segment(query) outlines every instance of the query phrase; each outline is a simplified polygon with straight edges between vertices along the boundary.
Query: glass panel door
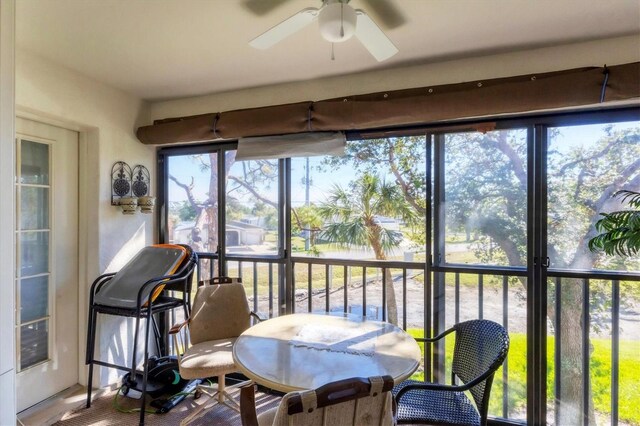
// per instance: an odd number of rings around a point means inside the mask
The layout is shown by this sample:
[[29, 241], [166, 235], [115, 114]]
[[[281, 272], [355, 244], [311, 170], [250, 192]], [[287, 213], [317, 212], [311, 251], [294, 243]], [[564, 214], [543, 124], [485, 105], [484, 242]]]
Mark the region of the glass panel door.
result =
[[[167, 210], [165, 240], [169, 243], [190, 245], [196, 252], [204, 252], [217, 253], [219, 244], [218, 215], [218, 151], [181, 155], [166, 156], [168, 181], [166, 192], [165, 206]], [[216, 275], [213, 260], [203, 260], [202, 268], [203, 274], [201, 278], [205, 279]]]
[[275, 159], [236, 161], [235, 157], [236, 151], [226, 151], [226, 185], [225, 238], [226, 254], [230, 255], [234, 254], [254, 256], [279, 254], [282, 243], [280, 239], [279, 197], [280, 193], [279, 182], [279, 160]]
[[[366, 268], [359, 261], [425, 262], [426, 168], [426, 137], [412, 136], [347, 141], [345, 156], [323, 156], [291, 158], [291, 216], [290, 233], [292, 254], [300, 265], [295, 270], [296, 293], [299, 297], [295, 307], [296, 311], [319, 311], [346, 312], [379, 320], [383, 319], [406, 328], [415, 336], [424, 337], [424, 269], [414, 270]], [[348, 268], [306, 263], [305, 258], [348, 259], [354, 263]], [[344, 297], [313, 298], [314, 294], [322, 294], [322, 289], [327, 293], [344, 293]]]
[[242, 278], [249, 300], [254, 310], [264, 317], [272, 317], [281, 314], [285, 308], [284, 285], [284, 267], [281, 261], [284, 251], [281, 215], [282, 209], [282, 172], [283, 160], [274, 159], [252, 160], [236, 160], [236, 150], [226, 150], [225, 155], [225, 170], [226, 176], [224, 229], [227, 276]]
[[482, 133], [476, 132], [453, 133], [444, 135], [444, 191], [445, 195], [444, 232], [444, 263], [507, 266], [525, 266], [527, 241], [527, 129], [510, 129]]
[[[598, 233], [594, 225], [606, 213], [630, 209], [615, 193], [621, 190], [640, 192], [640, 121], [556, 127], [547, 128], [548, 166], [548, 241], [547, 248], [551, 268], [548, 274], [548, 303], [550, 315], [548, 326], [548, 410], [550, 423], [558, 425], [607, 424], [640, 424], [637, 366], [640, 362], [640, 334], [638, 326], [640, 319], [640, 283], [637, 279], [640, 262], [639, 256], [627, 257], [590, 252], [587, 242]], [[606, 276], [592, 274], [591, 270], [608, 270]]]
[[[474, 319], [488, 319], [503, 325], [510, 335], [511, 343], [508, 358], [497, 372], [492, 387], [488, 415], [492, 417], [525, 420], [527, 415], [527, 313], [528, 219], [528, 191], [530, 180], [528, 167], [529, 135], [527, 127], [482, 132], [456, 132], [436, 135], [435, 172], [434, 263], [439, 272], [434, 273], [434, 308], [435, 333], [441, 332], [459, 322]], [[440, 370], [438, 380], [450, 381], [454, 337], [447, 337], [444, 344], [434, 349]]]
[[19, 371], [27, 369], [49, 359], [49, 327], [51, 307], [50, 286], [51, 271], [50, 266], [50, 178], [49, 174], [51, 157], [49, 144], [22, 139], [18, 139], [18, 151], [19, 163], [16, 186], [18, 206], [16, 229], [18, 249], [16, 285], [19, 310], [16, 321], [18, 329], [18, 365]]

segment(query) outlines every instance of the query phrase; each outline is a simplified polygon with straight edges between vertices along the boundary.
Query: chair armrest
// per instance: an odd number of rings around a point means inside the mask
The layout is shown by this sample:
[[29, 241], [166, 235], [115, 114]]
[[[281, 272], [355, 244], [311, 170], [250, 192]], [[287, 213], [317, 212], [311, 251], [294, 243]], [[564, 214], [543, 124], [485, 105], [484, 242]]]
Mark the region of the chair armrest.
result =
[[[184, 321], [180, 323], [174, 324], [168, 332], [168, 335], [173, 338], [174, 347], [177, 357], [179, 366], [181, 361], [181, 356], [189, 345], [188, 327], [186, 330], [185, 328], [190, 322], [189, 318]], [[184, 330], [184, 332], [180, 332]]]
[[255, 321], [260, 322], [265, 321], [265, 319], [261, 317], [256, 313], [252, 311], [250, 313], [250, 317], [254, 319]]
[[169, 335], [172, 335], [177, 333], [181, 331], [182, 328], [186, 326], [190, 323], [190, 319], [188, 319], [180, 323], [174, 324], [168, 332]]
[[395, 397], [393, 397], [391, 398], [392, 404], [392, 411], [393, 425], [397, 425], [398, 423], [398, 416], [397, 418], [398, 413], [398, 409], [397, 402]]
[[469, 389], [469, 387], [465, 385], [464, 386], [450, 385], [439, 384], [431, 383], [413, 383], [403, 387], [395, 396], [395, 399], [398, 403], [402, 402], [400, 400], [404, 394], [410, 391], [415, 390], [429, 390], [438, 391], [461, 392]]
[[425, 343], [426, 342], [430, 342], [431, 343], [436, 342], [443, 338], [447, 335], [455, 331], [455, 327], [451, 327], [453, 328], [448, 329], [436, 336], [432, 338], [424, 338]]
[[101, 288], [101, 287], [117, 274], [113, 272], [111, 273], [107, 273], [103, 274], [96, 278], [92, 284], [90, 291], [90, 296], [93, 297]]
[[242, 424], [244, 426], [258, 426], [257, 415], [255, 405], [255, 384], [251, 381], [249, 384], [241, 387], [240, 390], [241, 391], [240, 398], [240, 413]]

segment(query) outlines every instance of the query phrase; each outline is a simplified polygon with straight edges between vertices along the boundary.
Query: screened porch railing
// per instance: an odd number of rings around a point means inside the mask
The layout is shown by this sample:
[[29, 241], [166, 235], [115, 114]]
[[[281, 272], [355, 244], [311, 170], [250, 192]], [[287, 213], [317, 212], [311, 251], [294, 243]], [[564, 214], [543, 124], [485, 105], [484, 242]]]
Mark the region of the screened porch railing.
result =
[[[226, 275], [242, 277], [253, 310], [265, 314], [270, 318], [284, 312], [342, 312], [368, 316], [383, 321], [388, 320], [387, 291], [388, 270], [394, 283], [398, 313], [398, 325], [411, 333], [424, 348], [422, 372], [425, 380], [441, 380], [447, 377], [445, 345], [427, 344], [425, 339], [469, 317], [469, 294], [474, 295], [475, 318], [488, 318], [500, 323], [509, 331], [517, 313], [512, 308], [523, 294], [517, 289], [525, 287], [527, 274], [525, 268], [470, 266], [454, 265], [431, 267], [432, 275], [426, 277], [426, 262], [392, 261], [293, 257], [289, 260], [279, 258], [226, 255]], [[590, 319], [590, 292], [593, 285], [609, 285], [611, 289], [610, 315], [611, 319], [611, 424], [618, 424], [620, 335], [619, 330], [621, 306], [620, 283], [626, 280], [640, 285], [640, 274], [592, 272], [573, 272], [550, 269], [548, 273], [550, 304], [554, 304], [556, 314], [551, 323], [554, 328], [548, 332], [554, 337], [552, 362], [557, 366], [562, 364], [562, 342], [560, 334], [563, 308], [561, 294], [564, 279], [581, 280], [583, 301], [581, 338], [583, 371], [589, 371]], [[497, 419], [524, 422], [526, 409], [515, 413], [511, 397], [516, 390], [510, 388], [510, 366], [507, 358], [494, 384], [492, 395], [501, 395], [499, 407], [491, 413]], [[552, 388], [548, 392], [552, 401], [548, 406], [549, 423], [560, 424], [558, 415], [562, 401], [554, 395], [561, 395], [562, 379], [561, 374], [555, 374]], [[218, 274], [218, 255], [211, 253], [198, 253], [200, 262], [197, 272], [198, 281]], [[583, 386], [582, 424], [589, 424], [589, 374], [584, 374]], [[408, 282], [422, 276], [422, 300], [408, 299]], [[280, 289], [287, 275], [285, 268], [289, 262], [291, 266], [290, 307], [279, 300], [285, 294]], [[422, 336], [415, 332], [416, 323], [409, 320], [412, 308], [417, 305], [424, 310], [420, 325]], [[499, 312], [494, 309], [496, 300], [501, 300]]]

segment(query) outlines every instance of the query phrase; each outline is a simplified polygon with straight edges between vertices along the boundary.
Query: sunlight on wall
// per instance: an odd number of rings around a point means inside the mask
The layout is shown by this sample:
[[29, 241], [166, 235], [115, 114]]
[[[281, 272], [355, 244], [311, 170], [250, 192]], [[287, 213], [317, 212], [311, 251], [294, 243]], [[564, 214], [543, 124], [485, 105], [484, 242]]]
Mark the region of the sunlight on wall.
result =
[[[145, 223], [141, 223], [138, 227], [129, 240], [122, 244], [122, 248], [115, 254], [107, 266], [104, 272], [112, 272], [120, 270], [128, 261], [144, 247], [147, 245]], [[114, 242], [112, 241], [110, 245], [113, 245]], [[117, 241], [115, 243], [119, 244]]]
[[[135, 320], [131, 318], [125, 318], [106, 315], [98, 315], [98, 334], [101, 338], [96, 346], [96, 355], [100, 359], [110, 363], [121, 365], [131, 365], [132, 350], [135, 327]], [[111, 238], [107, 245], [112, 248], [119, 245], [119, 249], [114, 252], [105, 272], [114, 272], [119, 270], [144, 247], [148, 245], [146, 227], [146, 223], [142, 217], [126, 217], [125, 219], [133, 222], [119, 227], [118, 233], [122, 235], [132, 235], [129, 239], [123, 243]], [[100, 369], [100, 384], [104, 384], [117, 382], [124, 373], [114, 369], [95, 367]], [[141, 343], [137, 352], [138, 365], [142, 364], [144, 353]], [[144, 334], [144, 322], [141, 322], [140, 332]], [[150, 350], [154, 349], [150, 345]]]

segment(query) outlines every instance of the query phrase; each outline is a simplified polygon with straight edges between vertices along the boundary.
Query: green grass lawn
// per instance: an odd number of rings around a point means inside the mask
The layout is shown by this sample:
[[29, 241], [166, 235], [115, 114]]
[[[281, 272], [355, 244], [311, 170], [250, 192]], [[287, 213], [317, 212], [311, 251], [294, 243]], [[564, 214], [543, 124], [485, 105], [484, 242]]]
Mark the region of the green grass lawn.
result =
[[[638, 366], [640, 362], [640, 341], [622, 340], [620, 345], [619, 368], [620, 372], [619, 387], [619, 421], [633, 425], [640, 425], [640, 370]], [[593, 351], [591, 355], [590, 363], [591, 367], [590, 376], [595, 410], [600, 413], [611, 415], [611, 341], [607, 339], [592, 338]], [[518, 333], [510, 333], [510, 348], [508, 358], [509, 383], [508, 394], [508, 410], [510, 414], [523, 412], [526, 408], [526, 335]], [[496, 416], [502, 417], [503, 378], [502, 380], [502, 367], [495, 375], [491, 396], [489, 412]], [[554, 337], [548, 337], [547, 344], [547, 372], [548, 406], [552, 405], [555, 397], [554, 392], [554, 377], [555, 373], [554, 356]], [[449, 378], [454, 339], [447, 337], [445, 346], [446, 350], [446, 373], [445, 377]], [[415, 337], [423, 335], [423, 329], [412, 329], [408, 332]], [[421, 372], [413, 375], [414, 380], [423, 380], [425, 375]], [[424, 346], [420, 343], [421, 350], [424, 354]]]

